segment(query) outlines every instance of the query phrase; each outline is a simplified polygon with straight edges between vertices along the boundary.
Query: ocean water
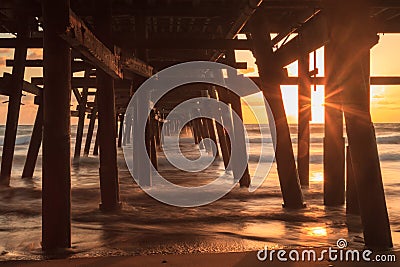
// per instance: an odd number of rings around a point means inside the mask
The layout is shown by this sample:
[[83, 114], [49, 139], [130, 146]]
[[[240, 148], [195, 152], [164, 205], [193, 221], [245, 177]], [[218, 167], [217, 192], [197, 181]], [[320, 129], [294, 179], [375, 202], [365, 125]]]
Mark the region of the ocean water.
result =
[[[330, 208], [323, 206], [323, 125], [311, 125], [311, 147], [310, 188], [302, 190], [307, 207], [301, 210], [289, 211], [282, 208], [282, 199], [275, 164], [261, 187], [251, 194], [247, 189], [235, 187], [228, 195], [209, 205], [193, 208], [179, 208], [160, 203], [147, 195], [136, 185], [129, 173], [124, 160], [122, 150], [118, 150], [118, 159], [121, 200], [124, 206], [121, 212], [113, 214], [104, 214], [99, 211], [100, 195], [98, 173], [99, 162], [97, 156], [82, 157], [79, 165], [73, 165], [71, 169], [72, 183], [72, 257], [82, 257], [112, 255], [147, 255], [151, 254], [247, 251], [262, 249], [266, 245], [270, 247], [319, 247], [335, 246], [337, 238], [345, 238], [351, 248], [363, 248], [363, 236], [359, 216], [345, 216], [345, 206]], [[0, 260], [19, 259], [39, 259], [44, 257], [40, 251], [41, 231], [41, 157], [39, 157], [33, 179], [20, 179], [33, 126], [19, 126], [10, 188], [0, 188]], [[384, 184], [395, 250], [400, 250], [400, 209], [398, 205], [400, 198], [400, 124], [376, 124], [376, 130]], [[208, 169], [198, 173], [188, 173], [177, 170], [167, 162], [160, 150], [159, 169], [160, 173], [173, 183], [189, 186], [196, 186], [208, 183], [224, 172], [222, 160], [214, 161]], [[260, 157], [270, 157], [269, 153], [260, 155], [260, 142], [272, 142], [267, 138], [262, 139], [258, 128], [251, 125], [247, 127], [249, 144], [249, 171], [254, 174], [256, 164]], [[182, 137], [181, 150], [190, 157], [199, 154], [199, 150], [190, 137], [186, 135]], [[290, 129], [295, 152], [297, 149], [297, 125], [291, 125]], [[3, 145], [4, 126], [0, 126], [0, 153]], [[73, 141], [76, 129], [74, 125], [71, 129]]]

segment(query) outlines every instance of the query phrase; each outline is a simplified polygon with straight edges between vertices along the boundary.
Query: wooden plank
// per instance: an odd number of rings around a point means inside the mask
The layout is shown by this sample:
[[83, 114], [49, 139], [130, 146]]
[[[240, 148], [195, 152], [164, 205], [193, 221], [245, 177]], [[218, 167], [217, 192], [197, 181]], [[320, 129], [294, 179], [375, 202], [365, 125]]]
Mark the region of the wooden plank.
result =
[[[80, 77], [74, 77], [70, 80], [72, 80], [72, 87], [77, 88], [89, 87], [90, 88], [97, 88], [96, 78], [84, 79], [86, 78]], [[115, 82], [115, 86], [117, 89], [120, 88], [130, 88], [131, 81], [127, 80], [116, 80]], [[43, 77], [32, 77], [31, 79], [31, 83], [35, 85], [43, 85]]]
[[[43, 39], [41, 38], [28, 38], [25, 43], [28, 48], [43, 48]], [[15, 48], [17, 44], [16, 38], [0, 38], [0, 48]]]
[[115, 52], [110, 51], [94, 34], [76, 14], [71, 10], [69, 10], [69, 21], [70, 25], [65, 32], [60, 35], [64, 40], [68, 42], [71, 46], [79, 51], [83, 55], [108, 74], [114, 78], [118, 79], [123, 77], [122, 72], [122, 68], [120, 60], [120, 55], [114, 51]]
[[153, 67], [142, 61], [137, 58], [133, 57], [122, 57], [122, 66], [124, 71], [129, 71], [147, 78], [152, 76], [153, 74]]
[[[75, 72], [83, 71], [87, 69], [88, 67], [92, 67], [93, 65], [88, 62], [82, 61], [72, 61], [72, 71]], [[27, 67], [42, 68], [43, 66], [43, 60], [39, 59], [34, 59], [36, 60], [26, 60], [26, 62], [25, 66]], [[8, 67], [12, 67], [14, 64], [14, 60], [6, 60], [6, 66]]]
[[371, 77], [371, 85], [400, 85], [400, 77]]
[[[0, 78], [0, 90], [3, 90], [2, 94], [6, 95], [10, 95], [10, 92], [8, 91], [10, 87], [10, 82], [11, 84], [12, 77], [10, 73], [3, 73], [3, 78]], [[39, 95], [42, 88], [39, 87], [33, 84], [26, 81], [23, 81], [23, 91], [34, 95]]]
[[286, 66], [298, 59], [300, 55], [305, 53], [309, 53], [323, 46], [329, 40], [327, 24], [325, 16], [321, 13], [311, 19], [300, 28], [298, 30], [299, 35], [290, 41], [274, 53], [276, 60], [282, 67]]
[[[400, 85], [400, 77], [392, 77], [386, 76], [388, 77], [377, 76], [373, 76], [375, 77], [371, 77], [371, 85]], [[281, 83], [281, 85], [298, 85], [299, 81], [298, 77], [286, 77]], [[325, 77], [318, 77], [314, 78], [315, 77], [311, 78], [311, 84], [321, 85], [325, 85], [326, 79]], [[258, 86], [260, 83], [260, 78], [258, 77], [248, 77], [251, 78]]]
[[252, 46], [252, 40], [221, 39], [192, 39], [184, 38], [186, 39], [178, 38], [180, 39], [168, 38], [170, 39], [163, 38], [146, 40], [142, 40], [134, 38], [132, 38], [128, 35], [122, 35], [120, 34], [114, 37], [114, 41], [120, 46], [125, 48], [134, 49], [224, 49], [247, 50], [251, 50]]

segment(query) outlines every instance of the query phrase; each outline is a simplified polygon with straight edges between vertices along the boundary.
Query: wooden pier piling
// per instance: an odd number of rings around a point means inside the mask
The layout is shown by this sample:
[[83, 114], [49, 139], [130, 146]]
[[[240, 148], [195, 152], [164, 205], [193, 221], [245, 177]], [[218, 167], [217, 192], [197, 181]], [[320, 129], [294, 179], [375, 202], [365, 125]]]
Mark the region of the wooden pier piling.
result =
[[251, 35], [254, 47], [253, 51], [259, 71], [262, 91], [271, 108], [275, 122], [276, 128], [276, 158], [279, 178], [284, 202], [283, 206], [287, 208], [303, 208], [304, 204], [298, 174], [296, 167], [290, 133], [282, 98], [282, 94], [280, 88], [283, 72], [282, 68], [278, 65], [273, 64], [274, 58], [271, 42], [270, 34], [266, 29], [267, 27], [261, 15], [255, 14], [256, 18], [251, 23]]
[[[226, 168], [227, 170], [230, 159], [230, 142], [229, 138], [226, 134], [224, 127], [219, 123], [216, 120], [216, 128], [221, 151], [222, 157], [224, 164], [225, 170]], [[219, 99], [216, 88], [214, 87], [209, 88], [210, 97], [218, 101], [222, 104], [222, 103]], [[215, 112], [215, 116], [220, 119], [221, 122], [224, 123], [221, 110], [216, 110]]]
[[84, 155], [87, 156], [89, 155], [91, 145], [94, 131], [97, 115], [97, 91], [96, 94], [94, 102], [95, 106], [93, 107], [91, 112], [90, 115], [90, 119], [88, 127], [87, 137], [86, 138], [84, 150]]
[[[110, 75], [101, 69], [96, 69], [97, 83], [97, 96], [98, 118], [98, 129], [97, 133], [99, 146], [100, 162], [100, 177], [101, 199], [100, 209], [104, 211], [112, 211], [120, 209], [121, 205], [119, 201], [119, 185], [117, 163], [116, 138], [115, 139], [116, 127], [115, 123], [116, 119], [115, 104], [114, 81]], [[112, 0], [100, 0], [96, 2], [94, 21], [95, 27], [97, 35], [109, 49], [113, 49], [112, 44]]]
[[[81, 152], [82, 141], [84, 128], [86, 111], [88, 92], [89, 88], [86, 86], [84, 87], [83, 87], [78, 108], [78, 122], [76, 136], [75, 145], [74, 158], [74, 162], [75, 164], [79, 163], [80, 156]], [[86, 79], [90, 79], [90, 70], [86, 70], [84, 75]]]
[[118, 147], [121, 148], [122, 146], [123, 132], [124, 118], [124, 114], [120, 114], [118, 117], [119, 121], [119, 125], [118, 138]]
[[302, 187], [309, 187], [310, 149], [310, 132], [311, 110], [311, 84], [309, 67], [309, 54], [307, 53], [300, 58], [299, 59], [299, 65], [298, 70], [299, 76], [298, 99], [298, 147], [297, 160], [299, 177], [300, 183]]
[[359, 215], [360, 214], [358, 198], [357, 192], [357, 188], [355, 182], [355, 178], [353, 168], [353, 166], [350, 153], [350, 148], [351, 147], [347, 146], [346, 151], [346, 213], [349, 214]]
[[39, 102], [38, 104], [38, 108], [31, 137], [26, 159], [22, 175], [22, 178], [32, 178], [34, 173], [35, 168], [39, 152], [42, 141], [43, 133], [43, 99], [42, 93], [37, 97]]
[[27, 54], [27, 48], [25, 43], [29, 33], [28, 20], [29, 17], [24, 13], [23, 1], [18, 1], [19, 5], [18, 16], [18, 31], [16, 39], [17, 43], [14, 54], [14, 63], [12, 71], [12, 79], [11, 77], [12, 84], [11, 93], [9, 97], [6, 128], [5, 127], [4, 141], [2, 155], [0, 177], [0, 185], [9, 186], [12, 168], [14, 152], [18, 126], [22, 93], [25, 69], [25, 62]]
[[54, 1], [50, 0], [43, 0], [44, 38], [44, 49], [43, 53], [44, 63], [44, 80], [43, 103], [44, 112], [43, 135], [42, 192], [42, 248], [47, 251], [71, 247], [71, 186], [70, 163], [70, 110], [71, 88], [71, 50], [68, 44], [58, 34], [65, 31], [69, 25], [69, 13], [70, 5], [69, 0]]
[[[229, 93], [232, 107], [232, 110], [236, 113], [239, 118], [242, 125], [238, 125], [236, 120], [233, 120], [234, 136], [234, 145], [238, 149], [236, 150], [238, 154], [234, 153], [231, 154], [232, 159], [233, 163], [232, 169], [235, 179], [238, 179], [241, 187], [249, 187], [251, 183], [251, 180], [248, 167], [247, 160], [248, 156], [247, 153], [244, 126], [242, 109], [240, 96], [239, 96], [232, 92]], [[241, 164], [235, 162], [240, 161], [246, 162], [246, 166], [243, 173], [239, 178], [236, 170], [236, 166]]]
[[330, 46], [335, 45], [336, 63], [331, 67], [340, 71], [336, 76], [337, 81], [343, 89], [341, 93], [346, 124], [346, 129], [350, 150], [350, 154], [357, 190], [358, 199], [363, 227], [364, 239], [366, 246], [374, 248], [389, 248], [393, 246], [380, 166], [374, 127], [369, 110], [369, 95], [370, 85], [369, 72], [365, 68], [365, 57], [369, 57], [370, 48], [377, 43], [378, 38], [372, 27], [372, 23], [369, 16], [367, 2], [360, 0], [355, 0], [345, 6], [335, 5], [335, 1], [329, 1], [329, 20], [331, 27], [331, 35]]
[[339, 77], [340, 73], [344, 67], [338, 55], [340, 52], [332, 39], [325, 47], [325, 69], [326, 73], [325, 100], [325, 117], [324, 156], [323, 160], [324, 170], [324, 204], [330, 206], [343, 205], [345, 202], [345, 140], [343, 136], [343, 117], [341, 91], [343, 90], [343, 84]]

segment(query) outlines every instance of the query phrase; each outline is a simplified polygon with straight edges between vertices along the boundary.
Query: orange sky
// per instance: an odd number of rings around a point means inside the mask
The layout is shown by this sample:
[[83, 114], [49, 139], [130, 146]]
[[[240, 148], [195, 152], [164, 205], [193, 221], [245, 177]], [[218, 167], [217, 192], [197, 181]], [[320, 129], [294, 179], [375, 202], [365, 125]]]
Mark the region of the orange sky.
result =
[[[400, 76], [400, 53], [398, 49], [400, 46], [400, 34], [387, 34], [381, 36], [379, 44], [374, 47], [371, 51], [371, 76]], [[400, 122], [400, 86], [372, 86], [371, 91], [371, 111], [374, 122]], [[282, 86], [282, 92], [289, 123], [297, 123], [297, 86]], [[24, 104], [21, 108], [20, 124], [33, 124], [37, 108], [33, 103], [33, 97], [29, 95], [23, 97], [22, 101]], [[317, 91], [312, 93], [312, 100], [313, 122], [323, 122], [323, 86], [317, 88]], [[254, 59], [250, 51], [236, 51], [237, 61], [248, 61], [249, 71], [249, 76], [253, 76], [257, 75], [257, 70]], [[5, 60], [13, 58], [13, 50], [9, 49], [0, 49], [0, 73], [7, 72], [11, 72], [11, 68], [5, 68]], [[0, 96], [0, 124], [5, 124], [7, 109], [7, 103], [1, 103], [8, 100], [8, 97]], [[42, 76], [42, 69], [34, 68], [27, 68], [25, 78], [29, 82], [31, 77]], [[42, 54], [41, 49], [29, 49], [28, 56], [29, 59], [40, 59]], [[321, 72], [320, 75], [323, 76], [323, 49], [320, 49], [317, 53], [317, 65]], [[257, 110], [263, 111], [259, 96], [257, 97], [249, 97], [246, 100], [255, 105]], [[244, 104], [245, 121], [248, 123], [254, 123], [252, 116]], [[297, 76], [297, 64], [295, 63], [288, 67], [289, 75], [293, 76]], [[310, 65], [313, 66], [313, 61]]]

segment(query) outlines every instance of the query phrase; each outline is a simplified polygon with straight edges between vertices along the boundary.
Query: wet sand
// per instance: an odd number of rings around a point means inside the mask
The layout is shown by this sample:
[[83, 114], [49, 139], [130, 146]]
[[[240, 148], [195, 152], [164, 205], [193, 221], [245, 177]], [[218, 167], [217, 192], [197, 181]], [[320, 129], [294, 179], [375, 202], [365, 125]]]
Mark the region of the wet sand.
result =
[[[319, 262], [282, 262], [276, 261], [270, 262], [257, 260], [257, 252], [241, 252], [239, 253], [200, 254], [184, 255], [166, 255], [136, 256], [109, 257], [97, 258], [73, 259], [57, 260], [35, 261], [20, 261], [4, 263], [0, 262], [0, 266], [15, 266], [32, 267], [55, 266], [61, 267], [68, 266], [85, 267], [83, 266], [110, 267], [116, 266], [121, 267], [145, 267], [149, 266], [154, 267], [174, 266], [179, 267], [183, 266], [190, 267], [194, 267], [207, 266], [211, 267], [232, 266], [238, 267], [259, 266], [285, 266], [289, 267], [316, 266], [334, 266], [338, 267], [343, 266], [353, 266], [357, 267], [370, 266], [381, 266], [394, 267], [400, 265], [395, 262], [378, 263], [374, 262], [330, 262], [326, 260]], [[395, 254], [398, 260], [400, 253]]]

